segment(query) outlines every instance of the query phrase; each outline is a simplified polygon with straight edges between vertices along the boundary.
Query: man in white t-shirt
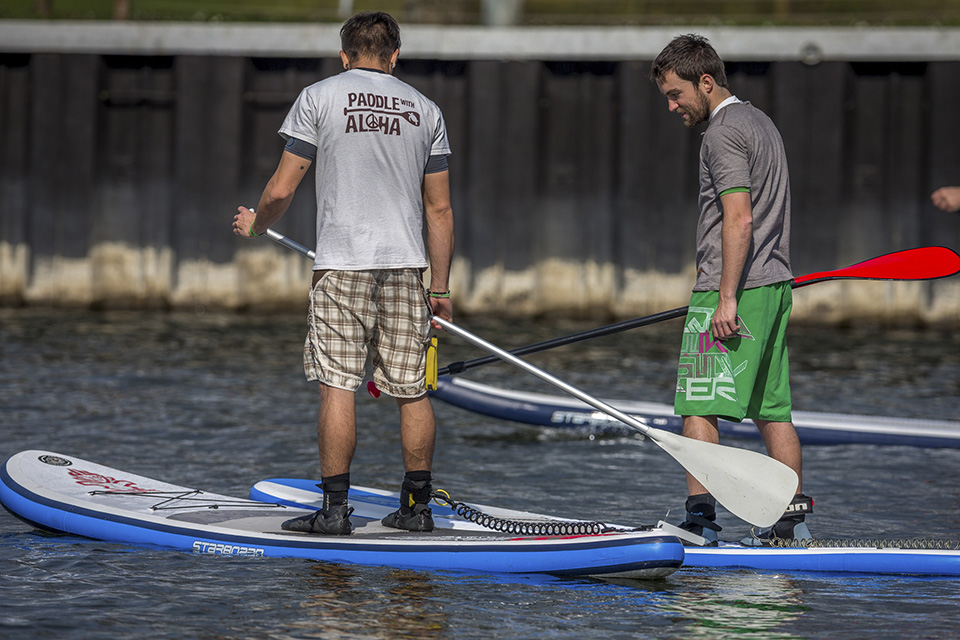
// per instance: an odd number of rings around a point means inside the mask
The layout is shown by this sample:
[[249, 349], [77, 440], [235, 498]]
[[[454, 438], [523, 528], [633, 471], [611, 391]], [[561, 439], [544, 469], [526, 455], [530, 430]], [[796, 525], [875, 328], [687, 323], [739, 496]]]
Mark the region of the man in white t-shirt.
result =
[[[398, 23], [387, 13], [371, 12], [354, 15], [341, 27], [341, 58], [345, 71], [303, 89], [279, 130], [287, 142], [279, 166], [263, 192], [256, 213], [240, 206], [234, 220], [234, 233], [248, 239], [262, 234], [285, 213], [305, 172], [315, 164], [317, 213], [316, 252], [304, 362], [307, 379], [319, 381], [321, 393], [318, 433], [324, 501], [321, 511], [282, 523], [285, 530], [344, 535], [352, 532], [348, 502], [349, 471], [356, 444], [355, 392], [364, 378], [367, 355], [371, 355], [374, 381], [383, 392], [396, 398], [401, 416], [401, 441], [405, 472], [399, 509], [382, 520], [384, 525], [414, 531], [432, 531], [433, 521], [429, 505], [436, 422], [425, 388], [425, 356], [432, 315], [453, 320], [448, 282], [454, 239], [447, 156], [451, 153], [440, 108], [415, 89], [391, 75], [399, 54], [400, 38]], [[430, 290], [423, 289], [423, 271], [430, 266]]]

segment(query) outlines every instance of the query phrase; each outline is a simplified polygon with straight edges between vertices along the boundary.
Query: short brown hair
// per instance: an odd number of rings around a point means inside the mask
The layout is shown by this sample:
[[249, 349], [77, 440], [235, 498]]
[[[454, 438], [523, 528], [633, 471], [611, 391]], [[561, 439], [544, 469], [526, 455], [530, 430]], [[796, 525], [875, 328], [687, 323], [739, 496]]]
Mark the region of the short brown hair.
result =
[[341, 43], [341, 49], [351, 61], [361, 57], [372, 57], [386, 63], [401, 44], [399, 24], [390, 14], [383, 12], [361, 12], [348, 19], [343, 25], [340, 31]]
[[698, 85], [703, 74], [711, 75], [718, 86], [727, 87], [727, 80], [723, 61], [706, 38], [697, 34], [688, 34], [675, 37], [658, 55], [651, 68], [650, 79], [656, 83], [662, 84], [668, 72], [673, 71], [680, 78]]

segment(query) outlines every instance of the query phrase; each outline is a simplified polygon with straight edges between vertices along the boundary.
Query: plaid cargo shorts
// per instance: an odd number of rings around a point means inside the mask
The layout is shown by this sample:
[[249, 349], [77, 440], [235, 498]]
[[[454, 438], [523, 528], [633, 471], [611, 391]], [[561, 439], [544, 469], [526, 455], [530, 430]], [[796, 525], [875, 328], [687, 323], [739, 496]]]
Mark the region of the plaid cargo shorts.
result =
[[393, 397], [406, 398], [419, 397], [425, 393], [426, 347], [429, 341], [430, 323], [430, 307], [422, 283], [422, 270], [412, 268], [362, 271], [344, 271], [332, 270], [320, 273], [311, 290], [308, 318], [308, 332], [304, 348], [304, 368], [307, 379], [355, 392], [364, 378], [368, 351], [371, 358], [374, 381], [383, 392]]

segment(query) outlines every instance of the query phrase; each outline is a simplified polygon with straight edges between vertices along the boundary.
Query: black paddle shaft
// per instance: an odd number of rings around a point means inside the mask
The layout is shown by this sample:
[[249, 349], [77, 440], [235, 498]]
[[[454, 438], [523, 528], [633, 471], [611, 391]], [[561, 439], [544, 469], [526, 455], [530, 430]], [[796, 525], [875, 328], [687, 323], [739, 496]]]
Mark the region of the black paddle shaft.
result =
[[[955, 251], [941, 247], [922, 247], [887, 254], [845, 268], [801, 276], [790, 283], [793, 289], [835, 279], [902, 280], [924, 280], [951, 276], [960, 272], [960, 257]], [[517, 356], [540, 351], [596, 337], [603, 336], [675, 318], [684, 316], [690, 307], [682, 307], [530, 345], [508, 352]], [[457, 374], [474, 367], [498, 361], [498, 356], [490, 355], [469, 360], [451, 363], [438, 371], [438, 375]]]
[[[681, 317], [686, 314], [688, 306], [674, 309], [581, 332], [521, 347], [508, 352], [517, 356], [541, 351], [596, 337], [609, 335], [675, 318]], [[498, 361], [500, 357], [489, 355], [465, 361], [452, 362], [438, 371], [438, 375], [455, 375], [475, 367]]]

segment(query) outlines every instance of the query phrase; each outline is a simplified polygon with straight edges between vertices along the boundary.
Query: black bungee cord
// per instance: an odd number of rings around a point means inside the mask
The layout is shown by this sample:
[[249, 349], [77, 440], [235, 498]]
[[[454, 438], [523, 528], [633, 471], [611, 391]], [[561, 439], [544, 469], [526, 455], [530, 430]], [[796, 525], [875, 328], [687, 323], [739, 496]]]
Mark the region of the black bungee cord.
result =
[[498, 517], [488, 514], [477, 508], [453, 499], [446, 490], [436, 490], [431, 493], [431, 497], [437, 504], [450, 507], [456, 515], [485, 528], [504, 533], [528, 536], [549, 536], [594, 535], [606, 533], [636, 531], [645, 528], [631, 529], [618, 528], [599, 521], [528, 520], [518, 520]]

